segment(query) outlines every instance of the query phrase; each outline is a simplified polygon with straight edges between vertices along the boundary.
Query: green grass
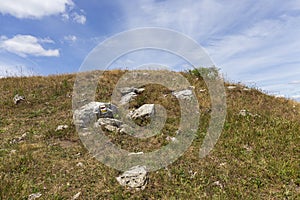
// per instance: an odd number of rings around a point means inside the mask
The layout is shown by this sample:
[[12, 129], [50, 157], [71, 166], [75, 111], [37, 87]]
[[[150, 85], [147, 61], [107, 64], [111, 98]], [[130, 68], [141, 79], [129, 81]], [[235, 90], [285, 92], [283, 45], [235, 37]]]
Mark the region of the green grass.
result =
[[[0, 199], [27, 199], [30, 194], [38, 192], [42, 193], [41, 199], [69, 199], [77, 193], [81, 192], [80, 199], [300, 199], [300, 107], [298, 103], [286, 99], [269, 96], [255, 89], [248, 91], [243, 90], [243, 86], [238, 84], [236, 89], [226, 90], [227, 96], [227, 115], [222, 134], [212, 152], [203, 159], [199, 160], [199, 148], [205, 135], [210, 117], [210, 103], [208, 93], [198, 91], [206, 87], [204, 83], [196, 74], [182, 73], [195, 88], [201, 112], [200, 126], [196, 138], [188, 150], [175, 162], [166, 168], [149, 173], [149, 182], [144, 191], [129, 190], [119, 185], [115, 178], [120, 172], [106, 166], [98, 161], [85, 149], [78, 136], [72, 121], [72, 92], [75, 75], [66, 75], [43, 77], [34, 77], [8, 78], [0, 79]], [[146, 85], [146, 90], [129, 105], [135, 108], [145, 103], [159, 103], [167, 109], [168, 118], [162, 133], [147, 140], [139, 140], [126, 135], [111, 134], [112, 141], [121, 147], [130, 151], [141, 151], [148, 152], [167, 144], [165, 139], [167, 135], [173, 136], [178, 127], [180, 113], [178, 102], [170, 93], [169, 89], [156, 85]], [[125, 72], [121, 71], [111, 71], [104, 74], [97, 89], [97, 100], [108, 101], [118, 80]], [[25, 96], [27, 101], [14, 106], [12, 99], [16, 92]], [[260, 117], [248, 116], [244, 117], [237, 115], [243, 108]], [[14, 144], [10, 141], [27, 133], [23, 141]], [[56, 126], [66, 124], [70, 127], [61, 131], [55, 131]], [[76, 166], [80, 161], [84, 166]]]

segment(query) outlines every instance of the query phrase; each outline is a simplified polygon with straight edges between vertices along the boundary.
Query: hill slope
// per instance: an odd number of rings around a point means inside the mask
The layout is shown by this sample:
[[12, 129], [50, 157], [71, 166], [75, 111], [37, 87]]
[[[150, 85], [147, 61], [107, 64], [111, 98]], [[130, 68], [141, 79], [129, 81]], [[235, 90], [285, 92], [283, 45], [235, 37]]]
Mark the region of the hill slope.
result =
[[[195, 88], [201, 111], [201, 125], [191, 146], [178, 160], [165, 169], [149, 173], [149, 182], [144, 191], [128, 190], [119, 185], [115, 178], [120, 172], [104, 165], [91, 156], [81, 143], [72, 121], [72, 92], [75, 75], [66, 75], [43, 77], [37, 77], [5, 78], [0, 80], [0, 199], [27, 199], [31, 193], [42, 193], [41, 199], [69, 199], [79, 192], [82, 199], [121, 199], [125, 198], [146, 199], [197, 199], [201, 198], [230, 199], [298, 199], [300, 194], [300, 106], [295, 102], [281, 98], [269, 96], [255, 89], [245, 90], [241, 84], [232, 89], [226, 87], [227, 103], [227, 116], [222, 134], [212, 152], [203, 159], [199, 159], [199, 148], [205, 135], [210, 115], [210, 109], [209, 97], [206, 91], [200, 90], [205, 88], [204, 82], [194, 75], [182, 73]], [[111, 135], [111, 140], [123, 148], [132, 151], [150, 151], [158, 148], [166, 144], [165, 136], [175, 131], [178, 124], [178, 106], [167, 88], [156, 85], [147, 85], [143, 94], [137, 97], [129, 106], [137, 107], [145, 103], [158, 103], [164, 106], [168, 112], [168, 121], [161, 134], [145, 141], [140, 141], [128, 136]], [[124, 72], [120, 71], [111, 71], [104, 74], [98, 88], [97, 100], [108, 101], [115, 85]], [[16, 106], [12, 100], [15, 94], [24, 95], [27, 99]], [[239, 114], [241, 110], [246, 110], [254, 115], [243, 116]], [[57, 125], [69, 125], [66, 129], [56, 131]]]

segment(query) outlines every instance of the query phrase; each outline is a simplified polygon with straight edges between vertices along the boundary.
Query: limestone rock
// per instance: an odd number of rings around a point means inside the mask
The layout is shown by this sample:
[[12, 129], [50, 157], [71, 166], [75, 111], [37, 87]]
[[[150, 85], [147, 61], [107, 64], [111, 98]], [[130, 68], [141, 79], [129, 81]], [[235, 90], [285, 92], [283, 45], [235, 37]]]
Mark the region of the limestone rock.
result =
[[139, 191], [139, 189], [143, 190], [145, 187], [147, 183], [147, 174], [146, 167], [144, 166], [135, 166], [133, 167], [127, 171], [126, 171], [118, 177], [116, 177], [117, 181], [123, 186], [138, 189]]
[[89, 126], [87, 125], [93, 121], [91, 120], [95, 120], [101, 118], [113, 118], [115, 114], [116, 116], [118, 112], [118, 111], [117, 107], [114, 105], [109, 103], [95, 102], [91, 102], [74, 111], [73, 120], [74, 120], [74, 124], [79, 126], [83, 128]]
[[131, 92], [121, 97], [120, 104], [123, 105], [124, 105], [130, 102], [133, 98], [137, 96], [138, 95], [134, 92]]
[[68, 128], [68, 125], [59, 125], [56, 129], [55, 131], [60, 131]]
[[124, 95], [125, 95], [132, 92], [137, 94], [141, 93], [146, 89], [142, 88], [128, 87], [123, 87], [125, 88], [120, 88], [119, 90], [123, 96]]
[[25, 97], [23, 96], [18, 95], [20, 94], [16, 94], [13, 99], [14, 103], [16, 104], [20, 103], [20, 102], [25, 100]]
[[137, 96], [137, 94], [143, 93], [142, 92], [146, 89], [142, 88], [128, 87], [123, 87], [125, 88], [120, 88], [119, 91], [120, 91], [122, 96], [120, 102], [121, 105], [124, 105], [130, 102], [133, 98]]
[[145, 104], [143, 105], [137, 109], [132, 112], [129, 116], [133, 119], [143, 118], [147, 118], [153, 116], [154, 114], [154, 109], [155, 105], [153, 104]]
[[98, 119], [97, 123], [99, 123], [97, 124], [101, 126], [102, 125], [106, 126], [104, 125], [109, 125], [114, 126], [119, 128], [123, 123], [123, 122], [117, 119], [109, 118], [101, 118], [99, 119]]
[[188, 100], [191, 99], [192, 95], [193, 96], [192, 90], [188, 89], [184, 90], [178, 91], [175, 92], [172, 92], [173, 95], [180, 99]]
[[30, 194], [28, 197], [28, 200], [33, 200], [38, 198], [42, 196], [42, 194], [40, 193], [32, 193], [34, 194]]

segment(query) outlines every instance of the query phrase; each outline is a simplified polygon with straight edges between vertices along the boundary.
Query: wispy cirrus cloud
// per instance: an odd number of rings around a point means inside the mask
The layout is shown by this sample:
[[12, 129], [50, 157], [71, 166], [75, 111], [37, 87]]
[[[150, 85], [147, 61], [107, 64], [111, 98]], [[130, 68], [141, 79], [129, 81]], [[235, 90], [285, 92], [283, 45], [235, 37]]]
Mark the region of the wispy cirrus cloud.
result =
[[188, 1], [181, 1], [177, 0], [171, 1], [142, 0], [134, 4], [122, 4], [126, 18], [126, 28], [134, 28], [144, 26], [154, 26], [170, 28], [186, 34], [201, 44], [206, 50], [217, 66], [221, 68], [223, 73], [231, 80], [246, 82], [256, 82], [259, 87], [267, 90], [271, 88], [285, 94], [290, 96], [298, 90], [292, 90], [287, 86], [289, 82], [299, 79], [300, 73], [300, 47], [300, 42], [299, 38], [300, 32], [300, 5], [299, 1], [254, 1], [247, 0], [243, 1], [229, 1], [225, 2], [214, 0]]

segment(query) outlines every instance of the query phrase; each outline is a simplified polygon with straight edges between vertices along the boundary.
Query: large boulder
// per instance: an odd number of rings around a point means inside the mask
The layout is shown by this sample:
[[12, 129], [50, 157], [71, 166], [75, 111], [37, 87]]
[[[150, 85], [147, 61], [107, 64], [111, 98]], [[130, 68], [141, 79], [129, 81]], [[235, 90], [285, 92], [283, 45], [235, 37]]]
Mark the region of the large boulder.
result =
[[83, 106], [79, 109], [75, 110], [74, 113], [73, 117], [75, 125], [77, 125], [80, 127], [87, 127], [91, 122], [95, 122], [97, 119], [102, 118], [113, 118], [116, 114], [117, 116], [118, 111], [117, 107], [114, 105], [109, 103], [97, 102], [91, 102]]

